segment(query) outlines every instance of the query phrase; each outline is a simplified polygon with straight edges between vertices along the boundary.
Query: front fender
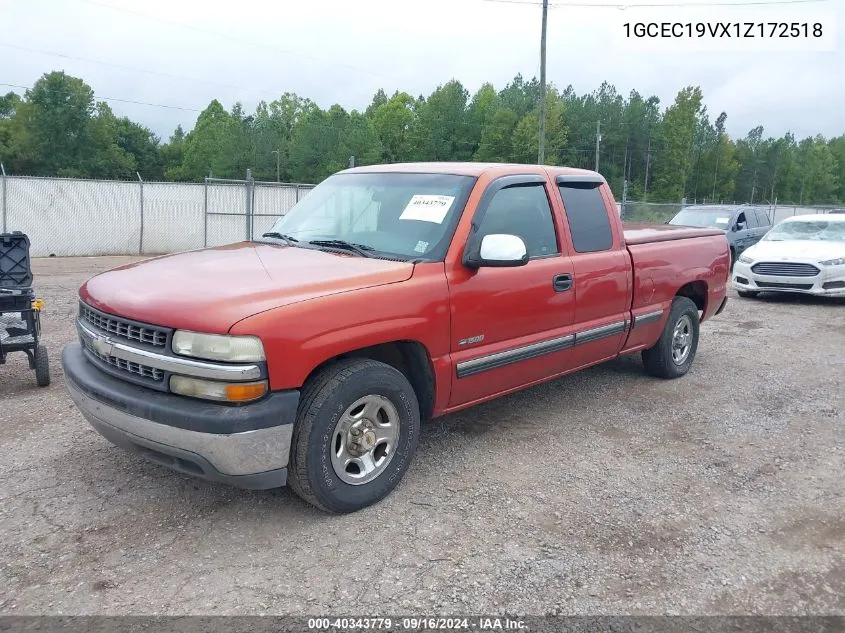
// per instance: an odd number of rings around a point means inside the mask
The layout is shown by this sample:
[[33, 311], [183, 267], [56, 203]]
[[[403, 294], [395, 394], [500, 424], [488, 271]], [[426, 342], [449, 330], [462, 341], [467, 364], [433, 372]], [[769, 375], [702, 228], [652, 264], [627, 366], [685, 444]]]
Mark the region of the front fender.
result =
[[230, 334], [248, 334], [260, 337], [264, 344], [272, 390], [300, 388], [315, 369], [330, 359], [363, 348], [394, 341], [417, 341], [426, 348], [434, 368], [438, 384], [449, 384], [449, 343], [450, 321], [448, 288], [442, 264], [416, 264], [413, 276], [406, 281], [315, 298], [257, 314], [240, 321], [231, 328]]

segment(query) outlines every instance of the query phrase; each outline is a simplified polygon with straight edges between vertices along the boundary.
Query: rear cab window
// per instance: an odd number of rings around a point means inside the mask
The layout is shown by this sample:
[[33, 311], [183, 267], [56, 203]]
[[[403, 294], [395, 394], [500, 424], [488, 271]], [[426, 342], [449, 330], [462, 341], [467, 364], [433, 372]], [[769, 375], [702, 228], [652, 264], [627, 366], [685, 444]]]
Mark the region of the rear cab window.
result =
[[610, 250], [613, 246], [613, 234], [604, 198], [601, 191], [601, 180], [585, 177], [579, 180], [559, 177], [556, 182], [563, 202], [566, 220], [569, 227], [574, 250], [578, 253], [589, 253]]

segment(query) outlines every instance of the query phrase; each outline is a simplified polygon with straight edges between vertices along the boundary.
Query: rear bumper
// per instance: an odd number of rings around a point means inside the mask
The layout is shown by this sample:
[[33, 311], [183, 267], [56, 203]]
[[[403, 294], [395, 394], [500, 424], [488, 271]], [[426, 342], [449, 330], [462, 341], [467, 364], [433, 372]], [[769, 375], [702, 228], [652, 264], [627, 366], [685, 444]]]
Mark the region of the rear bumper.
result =
[[251, 489], [267, 489], [285, 485], [292, 433], [299, 397], [299, 391], [276, 392], [254, 404], [236, 407], [210, 403], [153, 391], [108, 376], [87, 361], [79, 343], [72, 343], [63, 350], [62, 363], [71, 398], [89, 423], [108, 440], [147, 459], [189, 475]]

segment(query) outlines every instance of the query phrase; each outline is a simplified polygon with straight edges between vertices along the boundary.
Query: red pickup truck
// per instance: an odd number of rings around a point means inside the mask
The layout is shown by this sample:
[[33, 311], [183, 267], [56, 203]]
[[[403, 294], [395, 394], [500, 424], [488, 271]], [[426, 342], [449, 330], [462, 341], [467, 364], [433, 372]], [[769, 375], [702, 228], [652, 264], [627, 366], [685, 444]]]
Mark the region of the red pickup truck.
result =
[[605, 179], [592, 171], [524, 165], [422, 163], [360, 167], [340, 172], [322, 182], [259, 239], [150, 259], [97, 275], [81, 286], [77, 326], [80, 339], [64, 348], [62, 360], [69, 393], [87, 420], [111, 442], [183, 473], [257, 490], [288, 485], [302, 498], [327, 512], [352, 512], [376, 502], [393, 490], [407, 470], [418, 443], [421, 422], [626, 354], [641, 352], [646, 372], [665, 379], [686, 375], [696, 354], [700, 322], [724, 310], [730, 258], [724, 231], [661, 225], [623, 226]]

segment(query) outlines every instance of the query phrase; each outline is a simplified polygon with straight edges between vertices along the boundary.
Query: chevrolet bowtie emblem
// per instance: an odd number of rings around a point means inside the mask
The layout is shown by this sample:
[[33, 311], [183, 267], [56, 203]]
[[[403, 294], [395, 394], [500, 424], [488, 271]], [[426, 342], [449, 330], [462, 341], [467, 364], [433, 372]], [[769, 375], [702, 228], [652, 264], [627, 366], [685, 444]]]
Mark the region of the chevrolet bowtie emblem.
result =
[[113, 345], [111, 341], [107, 338], [94, 337], [91, 341], [92, 346], [97, 352], [99, 354], [103, 356], [111, 356]]

